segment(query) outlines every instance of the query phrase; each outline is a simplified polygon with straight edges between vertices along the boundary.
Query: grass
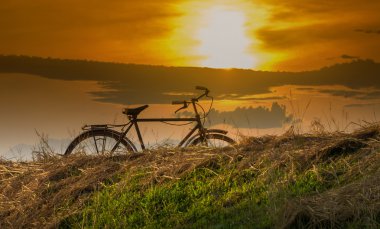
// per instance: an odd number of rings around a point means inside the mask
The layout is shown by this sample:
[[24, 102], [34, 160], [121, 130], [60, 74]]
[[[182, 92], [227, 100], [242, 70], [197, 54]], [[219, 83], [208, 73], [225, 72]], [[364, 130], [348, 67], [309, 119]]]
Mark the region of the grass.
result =
[[125, 183], [120, 186], [120, 184], [109, 185], [93, 197], [90, 204], [86, 206], [82, 214], [69, 219], [67, 225], [71, 226], [77, 222], [83, 222], [79, 227], [94, 228], [103, 228], [107, 226], [113, 228], [123, 228], [127, 226], [133, 228], [145, 227], [149, 228], [156, 227], [168, 228], [181, 226], [187, 228], [195, 228], [207, 226], [230, 227], [256, 224], [259, 228], [268, 227], [270, 220], [265, 213], [268, 200], [267, 189], [263, 183], [259, 185], [252, 179], [234, 179], [240, 172], [236, 170], [231, 171], [224, 168], [212, 170], [207, 168], [200, 168], [194, 170], [179, 180], [167, 182], [161, 185], [149, 184], [142, 188], [139, 184], [143, 176], [124, 179]]
[[334, 186], [338, 187], [341, 182], [339, 177], [331, 176], [337, 168], [329, 163], [318, 168], [301, 172], [295, 176], [293, 182], [286, 182], [286, 174], [274, 170], [270, 181], [259, 177], [249, 170], [240, 171], [234, 168], [224, 167], [217, 169], [202, 168], [194, 170], [179, 180], [173, 181], [160, 185], [151, 184], [144, 187], [139, 186], [139, 180], [144, 178], [143, 176], [131, 179], [125, 178], [122, 186], [118, 184], [110, 185], [94, 196], [91, 202], [83, 211], [82, 215], [70, 218], [68, 225], [72, 226], [81, 221], [80, 227], [91, 228], [103, 228], [107, 226], [114, 228], [140, 228], [144, 227], [149, 228], [170, 228], [174, 227], [191, 228], [207, 227], [226, 228], [238, 227], [270, 228], [276, 225], [276, 217], [275, 206], [281, 206], [283, 200], [315, 194], [324, 192]]
[[0, 177], [2, 181], [0, 185], [0, 226], [30, 227], [34, 226], [68, 228], [275, 228], [378, 228], [380, 223], [380, 126], [372, 125], [350, 134], [338, 133], [307, 135], [266, 136], [259, 138], [248, 138], [236, 147], [222, 150], [214, 150], [205, 148], [177, 149], [160, 149], [155, 151], [115, 157], [99, 157], [77, 156], [65, 158], [55, 158], [41, 162], [23, 163], [0, 162]]

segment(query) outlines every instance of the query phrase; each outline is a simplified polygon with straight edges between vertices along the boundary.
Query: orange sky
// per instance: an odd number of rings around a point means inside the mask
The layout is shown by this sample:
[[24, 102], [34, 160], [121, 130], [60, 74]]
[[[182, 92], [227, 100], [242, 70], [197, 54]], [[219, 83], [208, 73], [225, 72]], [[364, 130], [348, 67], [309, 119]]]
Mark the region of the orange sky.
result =
[[286, 70], [297, 71], [314, 69], [359, 57], [380, 60], [380, 32], [379, 1], [365, 0], [312, 1], [296, 0], [233, 0], [206, 1], [194, 0], [185, 1], [177, 0], [155, 0], [135, 1], [115, 0], [111, 1], [87, 0], [80, 1], [68, 0], [33, 0], [2, 0], [0, 7], [0, 54], [16, 54], [75, 59], [86, 59], [116, 62], [179, 66], [235, 67], [265, 70]]

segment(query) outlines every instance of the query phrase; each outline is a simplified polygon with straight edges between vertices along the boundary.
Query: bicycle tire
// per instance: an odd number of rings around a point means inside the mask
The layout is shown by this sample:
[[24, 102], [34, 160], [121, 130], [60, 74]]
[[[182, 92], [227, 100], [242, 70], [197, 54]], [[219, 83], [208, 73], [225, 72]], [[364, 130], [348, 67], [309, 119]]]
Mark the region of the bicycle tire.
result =
[[[110, 154], [110, 152], [113, 147], [116, 143], [121, 137], [120, 133], [116, 131], [108, 129], [95, 129], [93, 130], [85, 131], [76, 137], [69, 145], [64, 154], [66, 156], [74, 153], [91, 154], [99, 154], [103, 155], [106, 154]], [[128, 139], [124, 138], [121, 140], [117, 151], [113, 152], [116, 154], [121, 153], [134, 152], [135, 147], [133, 145]], [[100, 137], [103, 142], [101, 146], [101, 150], [100, 151], [97, 142]], [[115, 144], [109, 144], [107, 148], [107, 140], [104, 139], [108, 139], [114, 142]], [[93, 152], [86, 151], [81, 147], [87, 147], [87, 149]], [[93, 141], [94, 146], [90, 146], [91, 141]], [[87, 145], [86, 142], [88, 140], [90, 141]], [[93, 150], [96, 149], [96, 152]]]
[[[199, 137], [193, 140], [189, 145], [192, 146], [204, 145], [211, 148], [222, 148], [230, 146], [232, 146], [237, 143], [232, 139], [229, 137], [225, 135], [212, 133], [208, 133], [205, 137], [207, 139], [206, 143], [202, 137]], [[217, 145], [219, 144], [212, 144], [211, 140], [219, 140], [220, 142], [221, 143], [225, 143], [223, 144]]]

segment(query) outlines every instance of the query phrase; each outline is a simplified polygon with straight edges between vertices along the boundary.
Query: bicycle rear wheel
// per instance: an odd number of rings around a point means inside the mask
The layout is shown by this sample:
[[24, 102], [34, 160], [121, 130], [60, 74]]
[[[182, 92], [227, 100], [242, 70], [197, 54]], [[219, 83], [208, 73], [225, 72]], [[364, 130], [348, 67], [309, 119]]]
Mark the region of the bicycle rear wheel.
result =
[[[66, 150], [64, 155], [76, 154], [97, 155], [105, 155], [116, 154], [124, 154], [130, 152], [135, 152], [134, 147], [132, 143], [128, 140], [121, 137], [120, 133], [116, 131], [108, 129], [97, 129], [93, 130], [86, 131], [81, 134], [74, 139], [70, 144]], [[120, 138], [121, 140], [118, 146], [114, 152], [111, 152], [113, 148], [119, 140]]]
[[228, 136], [220, 134], [206, 134], [205, 139], [204, 139], [201, 137], [199, 137], [193, 140], [190, 144], [190, 145], [195, 146], [205, 146], [211, 148], [223, 148], [231, 146], [235, 144], [236, 144], [236, 142]]

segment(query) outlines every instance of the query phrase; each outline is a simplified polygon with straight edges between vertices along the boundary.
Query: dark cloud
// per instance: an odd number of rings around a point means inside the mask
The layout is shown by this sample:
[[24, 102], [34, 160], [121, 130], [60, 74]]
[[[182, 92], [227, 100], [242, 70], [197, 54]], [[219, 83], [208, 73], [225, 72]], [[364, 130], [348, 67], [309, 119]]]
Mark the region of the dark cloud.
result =
[[373, 99], [379, 99], [380, 97], [380, 91], [375, 91], [371, 92], [363, 93], [363, 95], [358, 98], [366, 100]]
[[340, 56], [342, 57], [340, 58], [345, 59], [358, 59], [361, 57], [348, 55], [346, 54], [344, 54]]
[[217, 99], [221, 99], [221, 100], [225, 99], [232, 100], [236, 100], [255, 101], [263, 101], [278, 100], [282, 100], [288, 98], [284, 96], [270, 96], [256, 95], [258, 94], [253, 95], [249, 95], [231, 94], [222, 94], [218, 96]]
[[[380, 88], [380, 64], [367, 60], [356, 60], [350, 63], [339, 64], [314, 71], [293, 73], [285, 72], [268, 72], [236, 69], [228, 70], [188, 67], [171, 67], [123, 64], [68, 60], [48, 59], [19, 56], [0, 56], [0, 73], [24, 73], [32, 75], [38, 75], [49, 79], [97, 81], [103, 87], [103, 91], [90, 92], [96, 100], [109, 103], [124, 104], [139, 104], [148, 103], [152, 104], [169, 103], [173, 100], [181, 100], [189, 97], [180, 94], [184, 92], [194, 92], [194, 86], [202, 85], [211, 89], [212, 95], [219, 99], [241, 99], [250, 94], [249, 99], [260, 99], [262, 94], [271, 93], [270, 88], [285, 85], [313, 86], [328, 85], [344, 85], [351, 90], [324, 90], [320, 92], [338, 96], [354, 97], [363, 99], [378, 98]], [[374, 88], [370, 91], [360, 92], [360, 88]], [[271, 96], [263, 100], [284, 99]]]
[[[207, 120], [207, 124], [210, 126], [221, 124], [227, 124], [232, 126], [236, 128], [256, 128], [260, 129], [275, 128], [279, 128], [283, 126], [283, 124], [291, 122], [294, 118], [290, 115], [287, 115], [285, 106], [282, 106], [275, 102], [274, 102], [269, 109], [265, 107], [260, 106], [255, 108], [251, 107], [239, 107], [232, 111], [218, 111], [213, 108], [209, 113]], [[177, 115], [180, 117], [189, 117], [194, 116], [192, 112], [185, 111]]]
[[260, 129], [273, 128], [278, 128], [282, 127], [284, 123], [288, 123], [292, 120], [292, 116], [288, 116], [286, 113], [286, 108], [283, 106], [281, 106], [277, 103], [273, 103], [270, 109], [263, 107], [251, 108], [253, 107], [245, 108], [241, 108], [239, 107], [232, 111], [221, 112], [214, 109], [213, 108], [209, 114], [208, 119], [210, 125], [224, 124], [228, 124], [233, 126], [237, 128], [256, 128]]
[[366, 107], [379, 106], [380, 104], [380, 103], [356, 103], [354, 104], [350, 104], [343, 106], [346, 108], [361, 108]]
[[328, 94], [334, 96], [347, 97], [345, 98], [352, 97], [358, 97], [363, 96], [363, 92], [359, 91], [345, 90], [325, 89], [322, 89], [317, 91], [317, 92], [320, 93]]
[[356, 29], [355, 31], [357, 32], [369, 34], [376, 34], [380, 35], [380, 29], [376, 30], [377, 29]]
[[363, 100], [367, 100], [380, 99], [380, 91], [372, 91], [367, 89], [359, 90], [345, 90], [327, 89], [323, 89], [319, 90], [314, 90], [318, 93], [321, 93], [328, 94], [332, 96], [338, 96], [348, 98], [353, 98]]
[[345, 29], [340, 26], [336, 24], [328, 23], [330, 24], [320, 23], [303, 26], [296, 26], [284, 28], [264, 27], [254, 32], [256, 37], [265, 43], [263, 43], [264, 48], [271, 50], [287, 50], [296, 47], [300, 47], [306, 45], [310, 45], [318, 43], [329, 42], [334, 40], [338, 40], [342, 38], [341, 34], [345, 32]]
[[238, 100], [242, 100], [257, 101], [261, 101], [276, 100], [282, 100], [288, 98], [284, 96], [272, 96], [270, 97], [261, 97], [263, 98], [257, 97], [250, 97], [246, 98], [242, 97], [237, 99]]
[[316, 89], [317, 88], [307, 87], [299, 87], [295, 88], [296, 90], [303, 91], [315, 91]]
[[[298, 16], [299, 15], [305, 16], [308, 15], [315, 15], [326, 14], [337, 11], [340, 12], [344, 9], [355, 9], [355, 0], [337, 1], [322, 0], [318, 1], [289, 0], [285, 1], [273, 0], [257, 0], [260, 2], [273, 6], [274, 19], [280, 20], [284, 18], [288, 13], [292, 13], [294, 15], [288, 19], [290, 19]], [[367, 0], [363, 1], [370, 3], [373, 1]]]

